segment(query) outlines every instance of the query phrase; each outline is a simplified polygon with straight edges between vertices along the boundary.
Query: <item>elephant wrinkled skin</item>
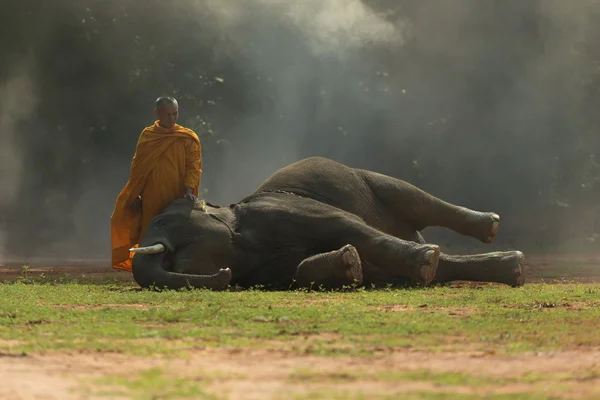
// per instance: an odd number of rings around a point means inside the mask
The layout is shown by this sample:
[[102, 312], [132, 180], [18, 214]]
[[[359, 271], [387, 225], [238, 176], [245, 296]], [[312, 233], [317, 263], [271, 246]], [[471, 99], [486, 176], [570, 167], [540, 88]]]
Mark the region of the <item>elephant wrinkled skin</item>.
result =
[[443, 254], [437, 245], [425, 243], [419, 231], [429, 226], [441, 226], [490, 244], [497, 233], [500, 218], [496, 213], [475, 211], [447, 203], [401, 180], [370, 171], [352, 168], [326, 158], [314, 157], [296, 162], [279, 170], [270, 177], [251, 195], [227, 207], [215, 206], [202, 201], [176, 200], [152, 221], [133, 260], [133, 278], [143, 287], [169, 288], [174, 289], [192, 287], [219, 290], [231, 285], [246, 287], [261, 285], [268, 288], [283, 289], [306, 286], [336, 288], [348, 285], [428, 284], [456, 280], [499, 282], [514, 286], [524, 285], [523, 253], [516, 251], [457, 256]]

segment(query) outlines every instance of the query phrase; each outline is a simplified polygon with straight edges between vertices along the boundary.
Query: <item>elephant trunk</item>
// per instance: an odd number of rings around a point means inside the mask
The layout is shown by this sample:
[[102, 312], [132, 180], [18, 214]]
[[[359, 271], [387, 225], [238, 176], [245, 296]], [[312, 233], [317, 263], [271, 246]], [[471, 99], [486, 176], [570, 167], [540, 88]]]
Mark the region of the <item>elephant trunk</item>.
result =
[[184, 274], [168, 271], [163, 268], [163, 263], [166, 252], [152, 254], [136, 254], [133, 260], [132, 270], [134, 279], [141, 287], [147, 288], [166, 289], [177, 290], [183, 288], [204, 288], [214, 290], [223, 290], [228, 286], [232, 278], [231, 270], [228, 268], [222, 269], [214, 275], [202, 275]]

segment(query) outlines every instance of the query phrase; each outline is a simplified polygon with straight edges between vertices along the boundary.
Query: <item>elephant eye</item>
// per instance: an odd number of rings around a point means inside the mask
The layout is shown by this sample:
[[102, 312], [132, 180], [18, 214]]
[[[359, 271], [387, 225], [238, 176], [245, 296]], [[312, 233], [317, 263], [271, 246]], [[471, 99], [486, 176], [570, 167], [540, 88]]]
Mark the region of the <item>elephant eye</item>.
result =
[[160, 217], [155, 220], [155, 222], [156, 226], [160, 228], [166, 228], [167, 225], [163, 218]]

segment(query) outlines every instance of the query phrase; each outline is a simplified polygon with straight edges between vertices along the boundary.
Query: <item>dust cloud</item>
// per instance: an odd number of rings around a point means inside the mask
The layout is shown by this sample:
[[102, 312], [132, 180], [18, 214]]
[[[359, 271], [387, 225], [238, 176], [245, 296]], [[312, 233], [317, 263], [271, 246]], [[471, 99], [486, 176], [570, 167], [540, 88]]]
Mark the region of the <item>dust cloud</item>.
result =
[[[0, 191], [0, 210], [9, 210], [12, 205], [18, 201], [18, 191], [26, 161], [20, 154], [15, 137], [20, 131], [19, 126], [22, 121], [30, 117], [35, 111], [37, 100], [32, 68], [33, 60], [28, 58], [19, 61], [4, 80], [0, 82], [0, 180], [1, 184]], [[8, 233], [4, 229], [0, 229], [0, 259], [6, 258], [6, 252], [5, 245]], [[7, 214], [0, 216], [0, 220], [3, 226], [6, 222]]]
[[232, 144], [212, 173], [206, 175], [216, 179], [214, 197], [219, 202], [234, 201], [247, 194], [278, 168], [304, 157], [315, 155], [322, 155], [334, 158], [345, 153], [356, 153], [356, 149], [335, 150], [349, 145], [348, 130], [355, 136], [367, 138], [370, 133], [356, 126], [346, 126], [355, 111], [347, 107], [365, 106], [359, 116], [361, 120], [372, 118], [369, 113], [378, 112], [377, 100], [362, 83], [377, 67], [375, 60], [369, 60], [365, 51], [371, 48], [401, 47], [410, 34], [401, 20], [394, 24], [363, 4], [360, 0], [345, 1], [335, 0], [324, 1], [314, 0], [296, 3], [278, 0], [255, 1], [256, 8], [242, 6], [240, 1], [214, 2], [214, 15], [218, 29], [227, 33], [235, 51], [232, 59], [242, 64], [248, 81], [244, 91], [247, 107], [243, 114], [233, 116], [227, 133], [232, 139]]
[[600, 140], [596, 139], [600, 52], [592, 48], [599, 30], [600, 4], [590, 0], [569, 3], [559, 0], [511, 1], [306, 0], [298, 3], [280, 0], [185, 0], [172, 7], [156, 0], [142, 6], [133, 1], [60, 1], [52, 10], [35, 0], [27, 0], [16, 18], [14, 30], [34, 29], [32, 21], [43, 22], [43, 34], [24, 36], [35, 57], [36, 85], [26, 71], [0, 64], [2, 95], [0, 102], [2, 190], [0, 199], [6, 248], [14, 256], [109, 257], [109, 219], [116, 195], [125, 183], [139, 131], [152, 122], [152, 101], [160, 95], [174, 95], [180, 102], [181, 123], [199, 132], [204, 152], [203, 196], [209, 201], [225, 204], [241, 199], [278, 168], [304, 157], [318, 155], [399, 177], [449, 201], [480, 210], [492, 210], [502, 214], [502, 228], [495, 245], [483, 247], [468, 239], [436, 229], [428, 229], [425, 236], [442, 244], [449, 252], [517, 248], [528, 251], [589, 251], [600, 232], [600, 212], [593, 199], [597, 196], [600, 168], [595, 160]]

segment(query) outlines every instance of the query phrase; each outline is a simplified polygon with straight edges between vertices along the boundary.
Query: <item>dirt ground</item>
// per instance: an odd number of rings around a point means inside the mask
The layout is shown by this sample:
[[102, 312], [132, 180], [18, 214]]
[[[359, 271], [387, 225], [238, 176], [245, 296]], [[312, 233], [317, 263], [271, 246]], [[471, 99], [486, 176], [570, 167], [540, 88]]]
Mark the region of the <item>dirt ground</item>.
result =
[[[22, 266], [26, 263], [29, 267], [27, 273], [30, 278], [38, 277], [42, 274], [47, 277], [63, 277], [67, 275], [74, 277], [95, 280], [100, 280], [104, 279], [135, 283], [130, 273], [112, 269], [108, 260], [89, 260], [33, 259], [25, 262], [16, 260], [0, 261], [0, 281], [10, 281], [20, 278], [23, 272]], [[526, 261], [525, 272], [527, 279], [527, 283], [542, 282], [560, 282], [564, 280], [586, 282], [600, 282], [600, 255], [593, 256], [567, 255], [556, 256], [552, 255], [549, 256], [529, 256]], [[570, 265], [574, 268], [572, 272], [566, 271], [564, 275], [560, 278], [560, 269]], [[599, 268], [588, 268], [584, 270], [578, 267], [583, 266], [597, 265]], [[545, 271], [552, 271], [551, 277], [545, 278]]]
[[28, 265], [27, 277], [32, 278], [40, 277], [42, 275], [49, 278], [63, 277], [68, 276], [75, 278], [95, 281], [104, 279], [135, 283], [130, 272], [116, 270], [110, 267], [110, 262], [103, 260], [67, 260], [63, 261], [56, 259], [37, 259], [33, 260], [21, 261], [12, 260], [0, 262], [0, 282], [12, 281], [23, 276], [23, 265]]
[[[600, 349], [586, 349], [552, 353], [525, 354], [511, 357], [479, 352], [463, 353], [396, 351], [372, 359], [356, 358], [300, 356], [279, 350], [275, 351], [248, 349], [205, 349], [189, 354], [189, 359], [144, 358], [108, 353], [70, 353], [14, 355], [0, 353], [0, 399], [122, 399], [133, 398], [118, 391], [106, 395], [107, 384], [97, 381], [103, 377], [114, 375], [132, 378], [151, 368], [159, 368], [170, 376], [178, 376], [203, 385], [209, 393], [219, 394], [228, 399], [288, 399], [309, 397], [313, 394], [335, 393], [393, 395], [403, 398], [402, 392], [436, 392], [479, 395], [503, 393], [507, 394], [528, 392], [551, 393], [560, 390], [561, 398], [600, 398]], [[134, 283], [131, 274], [113, 270], [102, 261], [88, 260], [38, 260], [29, 262], [28, 277], [36, 277], [43, 273], [47, 277], [58, 277], [67, 275], [84, 279], [107, 279]], [[560, 283], [560, 278], [541, 279], [542, 272], [549, 268], [570, 263], [600, 266], [600, 257], [537, 257], [528, 260], [526, 271], [529, 283], [543, 281]], [[394, 372], [399, 374], [425, 370], [442, 373], [451, 372], [487, 378], [476, 385], [438, 385], [425, 379], [409, 380], [381, 378]], [[0, 281], [12, 281], [22, 275], [22, 262], [6, 262], [0, 265]], [[588, 273], [576, 277], [568, 276], [569, 281], [600, 281], [600, 272], [596, 273], [588, 268]], [[522, 376], [568, 375], [570, 377], [545, 380], [517, 382]], [[559, 387], [563, 384], [569, 385], [567, 392]], [[9, 348], [11, 343], [0, 343], [5, 348]], [[504, 383], [493, 385], [494, 379]]]
[[[506, 357], [482, 353], [448, 353], [396, 352], [376, 359], [328, 358], [290, 355], [285, 353], [251, 349], [231, 351], [221, 349], [196, 351], [188, 359], [140, 358], [115, 354], [87, 354], [83, 353], [32, 355], [24, 357], [3, 357], [0, 362], [0, 375], [4, 379], [0, 389], [0, 398], [8, 400], [17, 399], [129, 399], [121, 390], [106, 396], [108, 387], [98, 379], [110, 375], [134, 378], [140, 372], [154, 367], [168, 372], [168, 377], [178, 377], [202, 384], [206, 392], [220, 395], [227, 399], [287, 399], [308, 397], [314, 393], [361, 393], [403, 397], [402, 392], [437, 392], [463, 394], [514, 394], [527, 392], [556, 393], [554, 385], [560, 385], [567, 378], [568, 389], [561, 398], [600, 398], [600, 349], [555, 353], [531, 354], [514, 357]], [[425, 377], [419, 380], [385, 379], [391, 373], [406, 373], [423, 371], [463, 373], [488, 379], [475, 385], [436, 385]], [[571, 377], [529, 382], [517, 382], [522, 376], [536, 376], [536, 374]], [[597, 375], [590, 377], [590, 371], [594, 371]]]

